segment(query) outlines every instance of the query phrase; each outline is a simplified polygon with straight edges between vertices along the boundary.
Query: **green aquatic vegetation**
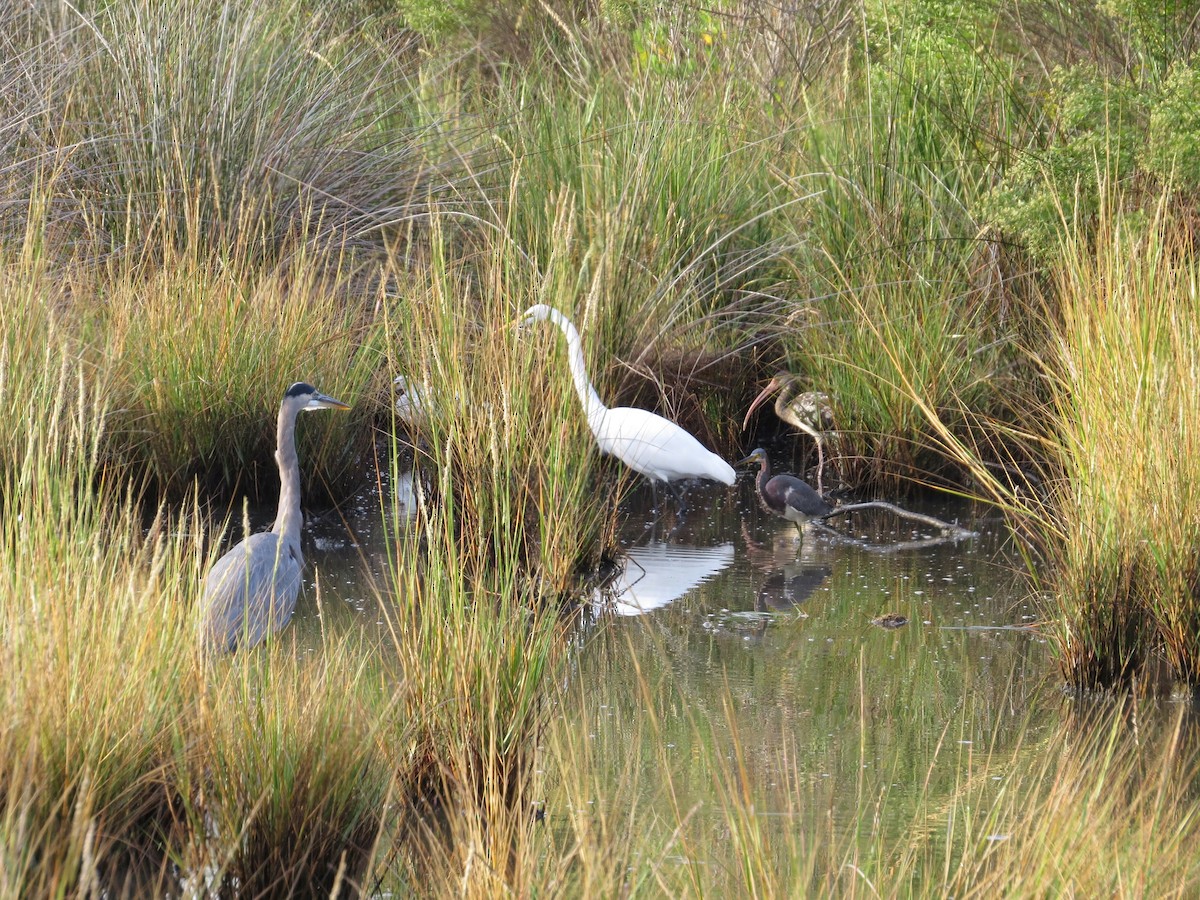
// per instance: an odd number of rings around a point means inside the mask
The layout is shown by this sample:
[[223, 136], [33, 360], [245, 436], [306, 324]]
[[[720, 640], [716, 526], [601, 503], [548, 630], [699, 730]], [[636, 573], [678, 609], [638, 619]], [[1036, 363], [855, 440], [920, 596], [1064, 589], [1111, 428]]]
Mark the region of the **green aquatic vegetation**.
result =
[[[1049, 699], [1012, 678], [1014, 708], [976, 693], [946, 690], [941, 666], [907, 652], [914, 665], [902, 695], [887, 692], [897, 673], [876, 677], [870, 656], [821, 659], [832, 698], [782, 692], [752, 704], [727, 683], [708, 693], [705, 709], [693, 709], [697, 694], [678, 679], [679, 660], [626, 669], [632, 649], [619, 638], [607, 648], [617, 678], [641, 687], [633, 702], [577, 689], [567, 705], [573, 711], [546, 739], [547, 805], [557, 825], [542, 832], [544, 877], [568, 893], [791, 896], [832, 893], [851, 896], [989, 896], [1018, 884], [1022, 894], [1134, 890], [1181, 896], [1194, 888], [1200, 872], [1186, 848], [1197, 832], [1196, 755], [1186, 713], [1168, 708], [1133, 709], [1132, 702], [1084, 708], [1049, 729], [1034, 711]], [[907, 742], [914, 709], [945, 726], [924, 739]], [[1135, 715], [1154, 726], [1140, 736], [1130, 723]], [[878, 633], [882, 645], [906, 638]], [[1115, 866], [1096, 865], [1096, 858], [1119, 860]]]

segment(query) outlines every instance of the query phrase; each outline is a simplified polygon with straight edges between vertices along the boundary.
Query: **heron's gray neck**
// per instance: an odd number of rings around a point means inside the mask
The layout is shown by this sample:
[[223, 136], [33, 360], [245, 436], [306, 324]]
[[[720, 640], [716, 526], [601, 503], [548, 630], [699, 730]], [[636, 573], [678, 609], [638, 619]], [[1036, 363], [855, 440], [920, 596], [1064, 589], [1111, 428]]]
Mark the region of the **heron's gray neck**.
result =
[[280, 410], [277, 426], [277, 441], [276, 460], [279, 468], [281, 485], [277, 518], [272, 529], [294, 553], [299, 560], [300, 532], [303, 521], [300, 504], [300, 477], [294, 437], [295, 426], [298, 410], [291, 404], [285, 401]]
[[567, 341], [568, 361], [575, 387], [591, 430], [597, 432], [607, 411], [587, 375], [585, 358], [583, 353], [580, 335], [570, 320], [555, 311], [552, 319], [560, 327]]

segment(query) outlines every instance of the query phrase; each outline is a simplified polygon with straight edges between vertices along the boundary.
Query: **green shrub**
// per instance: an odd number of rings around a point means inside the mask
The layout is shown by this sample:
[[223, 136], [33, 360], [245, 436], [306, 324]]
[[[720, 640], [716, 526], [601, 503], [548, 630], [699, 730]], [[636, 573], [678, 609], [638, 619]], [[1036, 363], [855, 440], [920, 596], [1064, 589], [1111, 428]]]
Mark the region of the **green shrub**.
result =
[[1148, 112], [1146, 101], [1132, 82], [1111, 81], [1093, 67], [1076, 67], [1055, 72], [1048, 101], [1059, 133], [1043, 147], [1024, 152], [1008, 171], [1002, 184], [981, 203], [981, 213], [1000, 229], [1019, 238], [1034, 258], [1045, 263], [1057, 258], [1067, 228], [1091, 229], [1100, 206], [1102, 189], [1128, 191], [1131, 196], [1138, 173], [1137, 156], [1143, 144]]
[[1041, 102], [1046, 125], [1037, 139], [1020, 151], [1001, 184], [977, 207], [979, 214], [1025, 247], [1040, 264], [1058, 261], [1073, 231], [1093, 235], [1104, 195], [1121, 196], [1127, 212], [1150, 211], [1166, 188], [1179, 190], [1173, 201], [1187, 209], [1195, 204], [1187, 195], [1200, 185], [1200, 115], [1195, 104], [1200, 78], [1192, 55], [1195, 3], [1158, 4], [1132, 0], [1112, 0], [1096, 4], [1103, 21], [1127, 44], [1123, 58], [1113, 60], [1093, 51], [1091, 61], [1055, 68]]
[[1186, 65], [1180, 64], [1172, 68], [1149, 114], [1147, 138], [1142, 152], [1141, 161], [1146, 170], [1163, 182], [1191, 192], [1200, 191], [1200, 104], [1196, 101], [1200, 96], [1200, 64], [1194, 61]]

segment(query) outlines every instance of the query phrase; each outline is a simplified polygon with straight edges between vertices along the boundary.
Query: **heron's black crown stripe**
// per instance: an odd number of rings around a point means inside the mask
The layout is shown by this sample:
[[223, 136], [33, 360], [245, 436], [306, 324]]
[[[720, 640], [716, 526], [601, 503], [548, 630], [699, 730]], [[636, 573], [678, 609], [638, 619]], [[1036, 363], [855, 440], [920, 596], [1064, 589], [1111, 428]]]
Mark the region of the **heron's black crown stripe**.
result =
[[287, 391], [285, 396], [290, 397], [294, 397], [309, 394], [317, 393], [316, 389], [310, 384], [303, 382], [298, 382], [291, 385]]

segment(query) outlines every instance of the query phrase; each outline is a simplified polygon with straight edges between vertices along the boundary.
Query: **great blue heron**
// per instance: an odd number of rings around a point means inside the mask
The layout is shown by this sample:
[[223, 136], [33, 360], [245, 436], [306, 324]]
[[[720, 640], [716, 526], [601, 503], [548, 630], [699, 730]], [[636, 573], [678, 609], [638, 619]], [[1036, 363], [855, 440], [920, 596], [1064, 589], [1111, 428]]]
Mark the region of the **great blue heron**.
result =
[[802, 535], [804, 525], [815, 519], [825, 518], [833, 512], [833, 508], [820, 494], [804, 481], [789, 474], [771, 475], [769, 462], [765, 450], [758, 448], [745, 458], [739, 461], [738, 466], [755, 461], [760, 465], [755, 484], [761, 505], [768, 511], [796, 524]]
[[754, 411], [770, 396], [775, 393], [774, 411], [780, 419], [813, 437], [818, 450], [817, 491], [821, 491], [823, 486], [824, 436], [834, 428], [834, 418], [828, 395], [821, 392], [800, 390], [803, 385], [801, 377], [789, 372], [779, 372], [755, 398], [748, 409], [743, 422], [744, 430]]
[[278, 416], [276, 460], [279, 468], [281, 485], [277, 517], [271, 531], [251, 535], [229, 550], [211, 569], [205, 581], [203, 634], [206, 647], [216, 651], [231, 651], [239, 647], [253, 647], [288, 624], [293, 613], [301, 583], [303, 560], [300, 543], [300, 532], [303, 519], [300, 506], [300, 477], [294, 438], [296, 418], [301, 411], [332, 408], [349, 409], [348, 405], [320, 393], [310, 384], [299, 382], [290, 386], [283, 397]]
[[[588, 377], [579, 333], [570, 320], [559, 311], [545, 304], [537, 304], [526, 311], [522, 326], [535, 322], [549, 320], [558, 326], [566, 338], [568, 365], [590, 429], [601, 451], [615, 457], [653, 482], [665, 482], [673, 492], [672, 482], [694, 478], [703, 478], [731, 485], [735, 483], [735, 472], [728, 463], [704, 447], [696, 438], [676, 424], [647, 410], [627, 407], [609, 408], [602, 403]], [[682, 496], [676, 493], [681, 509], [685, 506]]]

